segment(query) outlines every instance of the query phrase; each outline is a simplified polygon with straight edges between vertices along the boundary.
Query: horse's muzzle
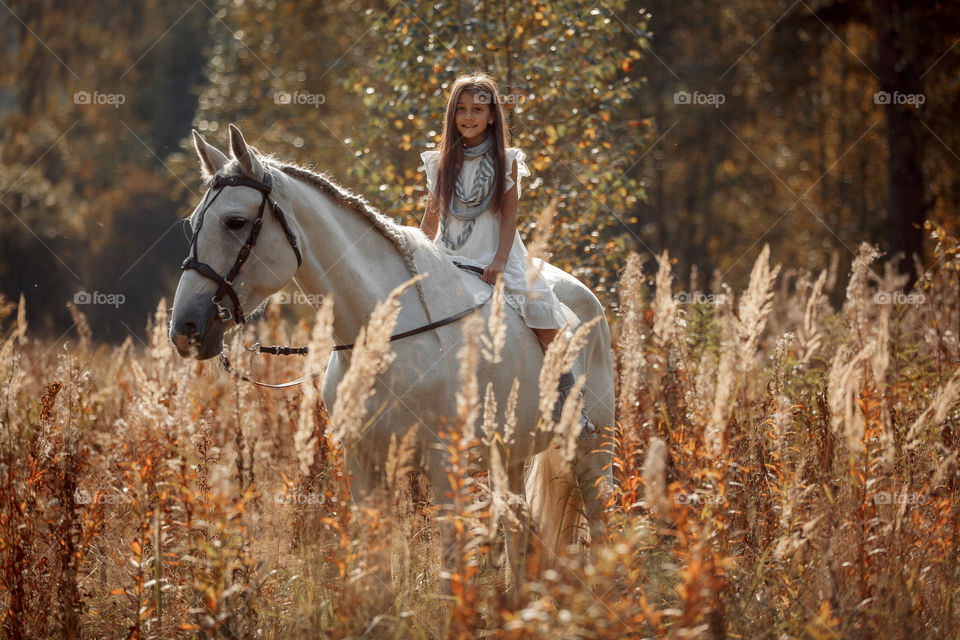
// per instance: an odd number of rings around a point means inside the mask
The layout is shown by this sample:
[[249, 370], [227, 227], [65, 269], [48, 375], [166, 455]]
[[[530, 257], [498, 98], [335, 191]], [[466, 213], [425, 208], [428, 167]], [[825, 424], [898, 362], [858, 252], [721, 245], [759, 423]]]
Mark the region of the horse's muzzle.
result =
[[181, 357], [193, 357], [199, 360], [205, 360], [216, 356], [222, 351], [222, 338], [227, 326], [217, 318], [214, 306], [210, 303], [209, 296], [205, 295], [192, 300], [179, 309], [175, 303], [169, 334], [170, 340]]

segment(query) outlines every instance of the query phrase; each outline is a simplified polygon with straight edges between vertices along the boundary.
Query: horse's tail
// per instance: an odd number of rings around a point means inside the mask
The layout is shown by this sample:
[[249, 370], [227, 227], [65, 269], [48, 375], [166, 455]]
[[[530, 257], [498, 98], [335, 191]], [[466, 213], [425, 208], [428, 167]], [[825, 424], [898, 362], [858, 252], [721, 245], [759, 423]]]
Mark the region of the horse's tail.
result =
[[525, 483], [525, 490], [535, 529], [549, 560], [578, 540], [584, 530], [583, 504], [572, 464], [565, 460], [562, 450], [556, 446], [551, 446], [531, 459]]

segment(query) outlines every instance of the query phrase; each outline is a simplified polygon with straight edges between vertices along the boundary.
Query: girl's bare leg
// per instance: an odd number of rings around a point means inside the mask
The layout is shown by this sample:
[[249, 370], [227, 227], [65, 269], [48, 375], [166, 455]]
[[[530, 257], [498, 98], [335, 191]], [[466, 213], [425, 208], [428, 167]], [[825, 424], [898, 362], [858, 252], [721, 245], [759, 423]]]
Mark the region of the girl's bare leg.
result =
[[545, 353], [549, 345], [559, 332], [559, 329], [534, 329], [543, 350]]

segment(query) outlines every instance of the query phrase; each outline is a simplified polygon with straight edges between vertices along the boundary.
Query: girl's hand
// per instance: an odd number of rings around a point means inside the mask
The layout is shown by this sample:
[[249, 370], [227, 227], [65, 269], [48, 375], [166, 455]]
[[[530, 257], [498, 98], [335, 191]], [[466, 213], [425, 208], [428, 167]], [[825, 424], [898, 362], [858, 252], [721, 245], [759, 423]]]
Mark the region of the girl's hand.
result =
[[498, 276], [503, 274], [506, 264], [506, 260], [495, 259], [485, 268], [481, 279], [488, 284], [494, 285]]

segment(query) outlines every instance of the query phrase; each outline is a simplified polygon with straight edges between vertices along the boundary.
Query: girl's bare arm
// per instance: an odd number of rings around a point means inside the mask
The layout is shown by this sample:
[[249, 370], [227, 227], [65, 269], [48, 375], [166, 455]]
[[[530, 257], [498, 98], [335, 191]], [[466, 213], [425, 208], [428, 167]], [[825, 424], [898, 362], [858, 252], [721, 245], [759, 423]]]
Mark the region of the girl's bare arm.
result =
[[485, 269], [482, 279], [490, 284], [494, 284], [497, 276], [501, 274], [505, 268], [514, 240], [517, 228], [518, 200], [517, 184], [518, 170], [515, 161], [511, 169], [511, 175], [514, 185], [505, 195], [503, 210], [501, 214], [499, 238], [497, 250], [492, 263]]
[[420, 228], [423, 232], [431, 241], [435, 240], [438, 229], [439, 218], [436, 200], [434, 194], [429, 194], [425, 213], [421, 222]]

